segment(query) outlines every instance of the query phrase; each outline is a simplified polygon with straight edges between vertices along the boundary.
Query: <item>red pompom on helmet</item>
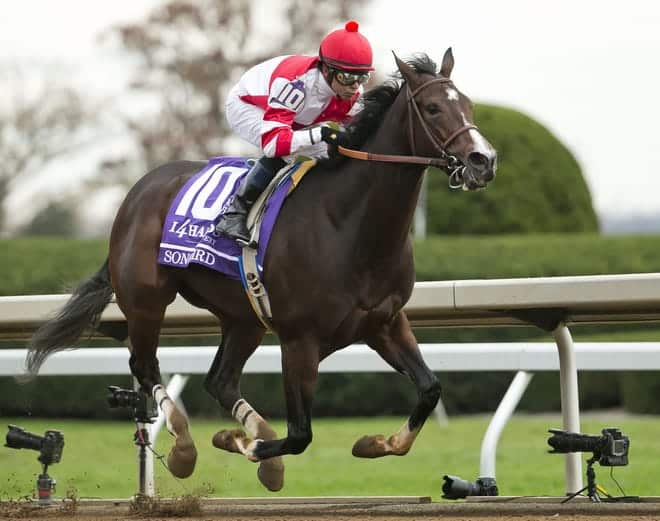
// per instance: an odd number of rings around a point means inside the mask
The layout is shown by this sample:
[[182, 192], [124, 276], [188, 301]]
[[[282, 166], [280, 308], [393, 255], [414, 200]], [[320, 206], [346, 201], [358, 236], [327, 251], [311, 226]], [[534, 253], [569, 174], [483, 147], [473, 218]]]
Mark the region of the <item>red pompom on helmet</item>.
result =
[[321, 43], [319, 51], [319, 59], [330, 67], [344, 70], [359, 71], [373, 71], [374, 67], [372, 65], [373, 55], [371, 46], [367, 38], [358, 32], [359, 26], [358, 22], [351, 20], [345, 24], [344, 29], [335, 30], [326, 36]]

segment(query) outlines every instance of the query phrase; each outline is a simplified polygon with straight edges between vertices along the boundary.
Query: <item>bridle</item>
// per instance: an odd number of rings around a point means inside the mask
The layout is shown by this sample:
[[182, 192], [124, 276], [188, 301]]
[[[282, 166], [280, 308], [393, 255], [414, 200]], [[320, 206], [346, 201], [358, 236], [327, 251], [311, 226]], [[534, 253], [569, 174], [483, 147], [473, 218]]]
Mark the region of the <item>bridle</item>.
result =
[[[449, 188], [460, 188], [464, 185], [463, 176], [466, 167], [461, 160], [447, 151], [447, 147], [460, 135], [472, 129], [479, 129], [474, 124], [467, 124], [453, 131], [446, 139], [439, 141], [430, 130], [422, 115], [415, 98], [419, 93], [431, 84], [440, 83], [451, 83], [450, 78], [442, 77], [427, 81], [412, 91], [406, 82], [406, 92], [408, 106], [409, 144], [413, 155], [409, 156], [403, 155], [392, 155], [371, 153], [347, 148], [339, 145], [337, 150], [343, 155], [355, 159], [371, 161], [418, 164], [442, 168], [449, 176]], [[416, 116], [426, 136], [433, 146], [439, 152], [439, 157], [435, 158], [417, 156], [415, 151], [414, 126], [413, 112]]]

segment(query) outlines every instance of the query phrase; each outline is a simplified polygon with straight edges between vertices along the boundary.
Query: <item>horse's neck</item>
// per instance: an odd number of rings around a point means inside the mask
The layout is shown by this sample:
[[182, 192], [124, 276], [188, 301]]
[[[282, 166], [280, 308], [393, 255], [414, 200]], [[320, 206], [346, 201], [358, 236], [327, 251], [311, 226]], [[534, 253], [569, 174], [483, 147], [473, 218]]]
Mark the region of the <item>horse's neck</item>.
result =
[[[360, 165], [363, 179], [362, 187], [364, 191], [354, 195], [363, 200], [364, 208], [360, 224], [362, 240], [368, 241], [375, 254], [390, 252], [395, 253], [398, 249], [403, 247], [408, 237], [419, 195], [424, 167], [417, 165], [376, 162], [365, 162]], [[399, 96], [385, 116], [379, 128], [363, 147], [366, 152], [386, 154], [411, 155], [406, 132], [408, 124], [404, 96]]]

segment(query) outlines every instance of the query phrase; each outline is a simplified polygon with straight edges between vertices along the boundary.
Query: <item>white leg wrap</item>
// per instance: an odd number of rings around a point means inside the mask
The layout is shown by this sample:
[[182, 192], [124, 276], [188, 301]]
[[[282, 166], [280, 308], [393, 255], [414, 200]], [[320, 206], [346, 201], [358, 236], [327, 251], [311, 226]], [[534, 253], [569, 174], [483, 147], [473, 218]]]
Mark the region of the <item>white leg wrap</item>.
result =
[[232, 408], [232, 416], [242, 425], [243, 425], [248, 432], [253, 437], [257, 437], [258, 427], [260, 423], [266, 421], [243, 399], [241, 399], [236, 402]]
[[165, 416], [167, 429], [171, 434], [176, 434], [172, 432], [172, 426], [170, 421], [170, 417], [175, 407], [174, 403], [167, 393], [164, 387], [160, 383], [154, 387], [152, 392], [154, 399]]

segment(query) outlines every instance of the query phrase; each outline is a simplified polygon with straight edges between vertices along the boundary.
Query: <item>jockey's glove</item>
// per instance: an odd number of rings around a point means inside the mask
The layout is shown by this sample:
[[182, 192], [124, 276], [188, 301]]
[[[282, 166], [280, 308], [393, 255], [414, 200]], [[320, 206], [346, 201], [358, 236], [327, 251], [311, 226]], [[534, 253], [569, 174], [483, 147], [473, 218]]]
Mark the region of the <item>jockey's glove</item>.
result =
[[330, 126], [322, 126], [321, 129], [321, 140], [331, 145], [337, 146], [350, 147], [350, 142], [349, 135], [347, 132], [329, 127]]

